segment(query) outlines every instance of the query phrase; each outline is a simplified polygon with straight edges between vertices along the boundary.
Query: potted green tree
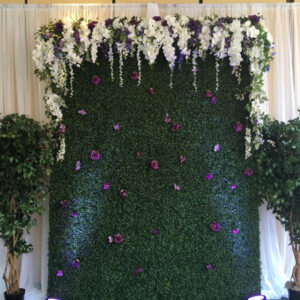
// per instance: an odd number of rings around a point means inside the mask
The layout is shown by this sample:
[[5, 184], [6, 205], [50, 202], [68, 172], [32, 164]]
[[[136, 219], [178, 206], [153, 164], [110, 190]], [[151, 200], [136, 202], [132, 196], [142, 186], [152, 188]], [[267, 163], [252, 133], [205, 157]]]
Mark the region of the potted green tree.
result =
[[263, 135], [264, 143], [260, 147], [256, 154], [257, 162], [257, 178], [260, 189], [259, 191], [261, 199], [267, 202], [267, 208], [272, 210], [276, 217], [282, 224], [289, 233], [290, 241], [296, 263], [291, 274], [292, 281], [287, 282], [286, 285], [289, 291], [289, 299], [293, 300], [300, 299], [300, 119], [298, 118], [291, 120], [287, 123], [267, 119], [263, 127]]
[[22, 254], [32, 251], [32, 245], [25, 241], [23, 236], [25, 231], [29, 233], [32, 226], [36, 225], [36, 220], [31, 216], [35, 213], [41, 214], [43, 210], [42, 200], [45, 199], [46, 191], [45, 178], [50, 175], [50, 167], [54, 161], [54, 150], [55, 142], [50, 125], [41, 125], [37, 122], [23, 115], [12, 114], [6, 116], [0, 120], [0, 231], [0, 238], [2, 239], [7, 250], [5, 267], [3, 278], [6, 286], [5, 299], [24, 299], [25, 289], [20, 289], [19, 282], [19, 275], [17, 267], [18, 257]]

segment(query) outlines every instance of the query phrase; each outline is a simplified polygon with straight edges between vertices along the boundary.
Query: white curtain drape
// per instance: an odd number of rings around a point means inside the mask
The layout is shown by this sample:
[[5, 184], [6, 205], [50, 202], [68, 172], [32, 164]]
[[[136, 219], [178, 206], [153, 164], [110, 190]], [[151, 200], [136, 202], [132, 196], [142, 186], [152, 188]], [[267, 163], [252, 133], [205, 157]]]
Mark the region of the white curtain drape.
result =
[[[210, 15], [214, 13], [220, 16], [237, 16], [261, 13], [264, 17], [265, 23], [274, 38], [276, 55], [270, 71], [266, 76], [266, 88], [270, 101], [264, 108], [274, 117], [283, 121], [296, 117], [299, 105], [300, 81], [300, 5], [294, 4], [279, 4], [265, 5], [261, 4], [203, 5], [157, 5], [152, 3], [147, 5], [143, 4], [93, 5], [86, 4], [50, 5], [0, 5], [0, 33], [2, 42], [0, 48], [0, 113], [5, 115], [13, 112], [24, 113], [40, 121], [46, 121], [42, 97], [44, 89], [44, 84], [38, 81], [33, 72], [34, 69], [31, 54], [33, 47], [34, 34], [40, 26], [52, 19], [68, 16], [73, 18], [102, 19], [115, 16], [140, 16], [148, 18], [155, 15], [162, 15], [179, 13], [189, 16], [201, 16]], [[279, 298], [286, 293], [284, 286], [285, 281], [289, 278], [294, 262], [291, 250], [288, 245], [288, 236], [264, 204], [260, 209], [261, 250], [262, 270], [262, 291], [270, 299]], [[38, 225], [27, 239], [33, 243], [35, 251], [22, 257], [21, 266], [21, 285], [27, 288], [26, 300], [40, 300], [45, 298], [47, 286], [47, 253], [48, 231], [48, 206], [46, 202], [46, 211], [42, 218], [38, 218]], [[3, 269], [5, 254], [5, 249], [0, 241], [0, 273]], [[0, 300], [2, 299], [5, 288], [2, 280], [0, 280]]]

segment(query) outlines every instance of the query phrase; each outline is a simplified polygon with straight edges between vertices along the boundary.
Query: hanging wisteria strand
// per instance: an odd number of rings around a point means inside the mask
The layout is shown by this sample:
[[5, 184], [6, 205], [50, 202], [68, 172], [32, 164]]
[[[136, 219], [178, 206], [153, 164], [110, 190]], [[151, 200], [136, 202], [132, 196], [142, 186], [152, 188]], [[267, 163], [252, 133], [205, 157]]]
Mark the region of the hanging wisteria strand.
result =
[[[98, 50], [100, 46], [109, 50], [107, 57], [110, 63], [111, 71], [111, 80], [114, 80], [113, 65], [113, 49], [116, 49], [119, 56], [119, 85], [123, 87], [123, 61], [127, 56], [136, 54], [138, 62], [139, 74], [139, 86], [141, 82], [141, 75], [140, 54], [142, 53], [147, 61], [153, 65], [161, 49], [170, 67], [170, 88], [173, 88], [173, 74], [176, 58], [176, 48], [182, 54], [185, 59], [192, 59], [194, 76], [193, 87], [197, 89], [195, 82], [194, 54], [198, 52], [198, 57], [204, 59], [207, 54], [213, 54], [216, 58], [216, 90], [218, 86], [218, 60], [228, 57], [230, 65], [239, 82], [243, 55], [250, 61], [250, 74], [252, 78], [250, 97], [251, 104], [246, 106], [249, 113], [249, 121], [252, 132], [247, 131], [246, 146], [248, 157], [251, 153], [252, 144], [257, 148], [260, 142], [261, 136], [257, 120], [261, 118], [263, 114], [259, 104], [266, 100], [263, 88], [262, 77], [272, 58], [272, 50], [273, 46], [272, 37], [265, 27], [260, 22], [260, 16], [254, 15], [248, 17], [232, 18], [205, 17], [191, 18], [182, 15], [168, 16], [162, 18], [158, 16], [148, 19], [134, 17], [130, 19], [124, 18], [108, 19], [102, 22], [96, 21], [88, 22], [83, 19], [78, 20], [64, 19], [55, 22], [51, 21], [47, 26], [42, 26], [36, 35], [33, 56], [36, 66], [36, 72], [41, 80], [48, 79], [49, 86], [47, 88], [48, 113], [56, 120], [57, 114], [50, 109], [49, 101], [56, 97], [49, 97], [49, 93], [54, 93], [50, 88], [50, 81], [56, 88], [56, 95], [63, 98], [68, 92], [67, 83], [68, 71], [66, 66], [79, 66], [86, 60], [99, 63]], [[242, 100], [243, 95], [237, 95], [237, 100]], [[56, 110], [62, 106], [55, 102]]]

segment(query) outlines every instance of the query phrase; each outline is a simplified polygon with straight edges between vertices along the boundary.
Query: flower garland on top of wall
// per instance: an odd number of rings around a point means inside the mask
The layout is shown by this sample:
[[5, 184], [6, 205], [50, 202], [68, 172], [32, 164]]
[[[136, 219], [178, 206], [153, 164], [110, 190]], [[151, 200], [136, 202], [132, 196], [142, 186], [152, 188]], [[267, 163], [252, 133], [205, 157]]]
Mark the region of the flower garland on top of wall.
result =
[[[141, 81], [141, 52], [150, 63], [154, 63], [161, 48], [170, 68], [170, 88], [172, 88], [172, 76], [177, 56], [175, 50], [179, 48], [181, 59], [193, 59], [192, 71], [196, 77], [196, 57], [204, 57], [208, 53], [216, 56], [216, 66], [218, 66], [218, 60], [228, 57], [232, 68], [232, 72], [240, 82], [241, 64], [243, 56], [249, 58], [252, 80], [249, 92], [250, 102], [246, 107], [249, 113], [249, 119], [251, 126], [245, 129], [246, 158], [250, 156], [252, 145], [257, 149], [261, 139], [261, 135], [257, 120], [261, 119], [263, 115], [260, 106], [266, 99], [263, 87], [263, 73], [268, 70], [272, 55], [271, 50], [273, 46], [272, 37], [265, 27], [260, 23], [260, 16], [254, 15], [248, 17], [232, 18], [219, 18], [215, 16], [202, 18], [191, 18], [181, 15], [172, 16], [168, 15], [164, 18], [157, 16], [148, 20], [138, 17], [108, 19], [104, 21], [92, 21], [88, 22], [82, 18], [76, 21], [69, 19], [60, 20], [56, 22], [51, 21], [48, 25], [42, 26], [36, 35], [33, 56], [36, 66], [36, 74], [43, 80], [48, 79], [49, 83], [45, 97], [47, 113], [60, 123], [62, 119], [62, 113], [60, 107], [65, 106], [63, 98], [69, 92], [72, 97], [73, 66], [79, 67], [84, 60], [96, 63], [99, 47], [104, 52], [111, 66], [111, 80], [114, 81], [113, 66], [114, 62], [113, 55], [114, 51], [119, 54], [119, 84], [123, 87], [122, 68], [124, 59], [135, 54], [138, 62], [139, 70], [139, 85]], [[62, 160], [64, 156], [64, 139], [62, 139], [58, 160]], [[69, 74], [71, 90], [67, 88], [67, 78]], [[244, 100], [244, 94], [235, 96], [239, 100]], [[197, 90], [195, 79], [193, 86]]]

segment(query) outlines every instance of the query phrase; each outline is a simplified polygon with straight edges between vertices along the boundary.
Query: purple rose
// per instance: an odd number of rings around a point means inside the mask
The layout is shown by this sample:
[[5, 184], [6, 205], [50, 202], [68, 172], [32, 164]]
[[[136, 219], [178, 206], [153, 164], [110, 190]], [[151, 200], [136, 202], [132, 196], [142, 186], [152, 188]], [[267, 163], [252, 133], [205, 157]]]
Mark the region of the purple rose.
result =
[[156, 235], [157, 233], [158, 235], [158, 229], [156, 228], [154, 228], [152, 232], [152, 233]]
[[213, 268], [211, 264], [207, 264], [206, 267], [207, 270], [212, 270]]
[[210, 224], [210, 229], [212, 232], [216, 232], [220, 231], [221, 227], [219, 223], [215, 222], [214, 222]]
[[234, 127], [235, 132], [241, 132], [243, 128], [243, 124], [242, 123], [238, 121], [239, 122], [235, 122]]
[[260, 19], [260, 17], [256, 15], [252, 15], [251, 14], [250, 19], [253, 24], [255, 24], [259, 23]]
[[133, 80], [138, 80], [139, 78], [139, 73], [135, 71], [133, 73], [132, 71], [131, 78]]
[[205, 93], [205, 97], [209, 98], [212, 97], [212, 94], [210, 90], [206, 90]]
[[154, 94], [154, 89], [153, 88], [149, 88], [148, 91], [149, 94], [152, 95]]
[[62, 200], [60, 203], [61, 206], [65, 208], [69, 207], [68, 206], [68, 201], [66, 200]]
[[159, 164], [157, 160], [152, 160], [150, 163], [150, 167], [154, 170], [158, 170], [159, 168]]
[[179, 129], [180, 125], [177, 123], [171, 125], [171, 129], [173, 132], [177, 132]]
[[245, 176], [250, 177], [252, 176], [254, 172], [253, 171], [251, 168], [246, 168], [243, 173]]
[[120, 130], [120, 125], [119, 124], [115, 124], [114, 126], [113, 124], [114, 130], [119, 132]]
[[207, 173], [209, 174], [205, 174], [207, 175], [205, 176], [207, 180], [211, 180], [212, 178], [212, 174], [211, 173]]
[[138, 152], [136, 155], [136, 159], [140, 159], [142, 156], [142, 152]]
[[58, 277], [62, 277], [63, 275], [63, 271], [59, 270], [58, 271], [56, 275]]
[[60, 33], [64, 30], [63, 29], [64, 24], [60, 21], [56, 23], [55, 22], [54, 28], [56, 32]]
[[72, 267], [75, 268], [80, 268], [80, 261], [81, 260], [77, 259], [76, 260], [72, 262]]
[[123, 239], [122, 235], [118, 233], [119, 234], [115, 234], [114, 237], [114, 243], [118, 244], [122, 243]]
[[214, 147], [214, 152], [218, 152], [220, 149], [220, 144], [216, 144]]
[[95, 75], [92, 77], [92, 83], [95, 85], [97, 85], [101, 82], [101, 78], [99, 76]]
[[144, 270], [141, 268], [136, 268], [136, 274], [138, 274], [142, 272]]
[[154, 16], [153, 19], [155, 21], [160, 21], [161, 19], [161, 17], [159, 16]]
[[109, 18], [105, 20], [105, 26], [108, 27], [112, 25], [112, 20], [113, 19]]
[[127, 194], [125, 190], [123, 189], [121, 189], [119, 193], [119, 196], [124, 199], [127, 197]]
[[103, 184], [103, 190], [108, 190], [110, 188], [110, 184], [111, 183], [107, 182]]
[[98, 151], [94, 150], [92, 152], [91, 150], [91, 155], [90, 156], [92, 160], [99, 160], [101, 156], [101, 155]]

